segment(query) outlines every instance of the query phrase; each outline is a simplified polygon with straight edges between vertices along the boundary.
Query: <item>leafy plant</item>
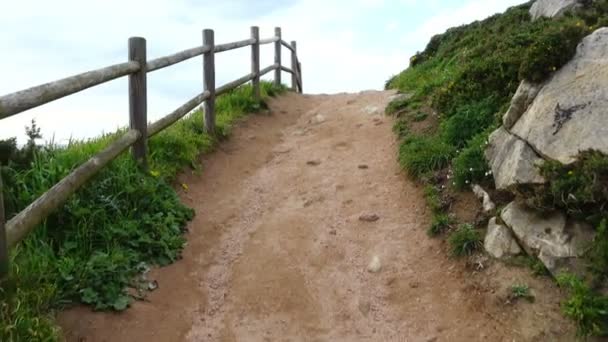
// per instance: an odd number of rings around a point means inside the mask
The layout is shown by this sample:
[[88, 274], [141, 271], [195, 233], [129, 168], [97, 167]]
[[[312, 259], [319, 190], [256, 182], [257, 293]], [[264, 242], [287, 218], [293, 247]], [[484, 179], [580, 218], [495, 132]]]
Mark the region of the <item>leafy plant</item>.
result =
[[462, 256], [471, 255], [482, 247], [482, 241], [480, 233], [470, 224], [461, 224], [455, 231], [450, 234], [448, 241], [451, 247], [451, 251], [452, 255], [457, 256]]
[[436, 136], [429, 137], [416, 135], [411, 135], [402, 142], [399, 152], [399, 160], [402, 166], [409, 171], [411, 175], [418, 177], [430, 171], [435, 171], [447, 166], [455, 151], [454, 147], [446, 143]]
[[557, 277], [558, 285], [568, 290], [570, 297], [562, 305], [562, 309], [566, 316], [574, 320], [577, 325], [579, 335], [585, 337], [595, 335], [604, 335], [608, 333], [608, 297], [594, 293], [582, 280], [575, 276], [570, 274], [562, 274]]
[[525, 284], [516, 284], [511, 287], [511, 291], [510, 298], [514, 300], [520, 299], [524, 299], [530, 302], [533, 302], [535, 298], [530, 292], [529, 286]]
[[435, 213], [433, 216], [433, 220], [430, 228], [428, 229], [427, 234], [432, 237], [437, 236], [441, 234], [451, 228], [453, 221], [451, 217], [447, 214], [443, 213]]

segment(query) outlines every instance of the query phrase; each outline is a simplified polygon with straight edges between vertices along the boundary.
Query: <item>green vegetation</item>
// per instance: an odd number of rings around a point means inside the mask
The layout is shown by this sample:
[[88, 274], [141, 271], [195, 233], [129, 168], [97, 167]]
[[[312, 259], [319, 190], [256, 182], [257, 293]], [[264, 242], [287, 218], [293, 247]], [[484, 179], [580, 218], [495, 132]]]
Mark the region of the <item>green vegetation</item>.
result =
[[410, 99], [394, 105], [400, 108], [405, 108], [414, 103], [427, 103], [440, 113], [440, 124], [434, 135], [422, 137], [414, 136], [403, 140], [399, 158], [403, 166], [413, 175], [418, 177], [427, 172], [441, 169], [454, 162], [457, 187], [461, 188], [468, 181], [482, 182], [487, 178], [487, 168], [479, 142], [485, 142], [489, 133], [500, 124], [500, 116], [507, 108], [511, 98], [521, 80], [542, 81], [572, 58], [579, 40], [604, 23], [608, 11], [607, 0], [592, 3], [580, 16], [568, 16], [558, 19], [542, 19], [532, 22], [528, 13], [530, 4], [520, 5], [487, 19], [451, 29], [432, 38], [425, 50], [412, 57], [410, 67], [388, 81], [386, 86], [414, 96]]
[[[424, 51], [418, 53], [410, 59], [410, 67], [387, 81], [386, 88], [413, 95], [410, 99], [397, 104], [401, 111], [415, 112], [411, 104], [429, 106], [439, 113], [439, 122], [434, 131], [424, 135], [410, 133], [409, 122], [400, 118], [397, 129], [401, 139], [399, 162], [415, 178], [447, 183], [442, 175], [454, 175], [449, 184], [458, 190], [472, 183], [484, 183], [492, 178], [484, 156], [484, 150], [489, 134], [501, 124], [500, 118], [507, 109], [511, 99], [521, 81], [543, 82], [572, 58], [580, 41], [599, 27], [608, 26], [608, 0], [584, 1], [583, 9], [559, 18], [530, 21], [529, 10], [532, 2], [511, 8], [505, 12], [471, 24], [453, 28], [432, 38]], [[530, 203], [542, 209], [561, 209], [567, 211], [570, 216], [588, 221], [596, 228], [598, 233], [586, 255], [593, 278], [587, 294], [577, 286], [566, 306], [568, 315], [578, 321], [583, 335], [606, 332], [595, 323], [596, 316], [606, 315], [591, 298], [593, 289], [608, 278], [608, 157], [593, 151], [584, 152], [579, 161], [567, 167], [553, 162], [546, 163], [541, 171], [549, 183], [545, 186], [519, 190], [533, 197]], [[457, 255], [468, 254], [478, 242], [478, 234], [471, 226], [460, 226], [449, 238], [453, 253]], [[433, 222], [429, 235], [437, 234], [449, 226], [446, 212], [433, 212]], [[529, 264], [538, 274], [546, 274], [546, 268], [536, 261]]]
[[[75, 303], [85, 303], [98, 310], [124, 310], [133, 299], [127, 291], [128, 286], [137, 289], [142, 285], [133, 279], [151, 265], [166, 265], [179, 259], [185, 241], [182, 235], [186, 224], [193, 216], [193, 211], [181, 204], [171, 185], [179, 171], [187, 166], [198, 168], [198, 154], [212, 150], [218, 140], [227, 136], [233, 123], [248, 113], [258, 111], [264, 104], [253, 100], [251, 87], [245, 86], [219, 98], [216, 104], [218, 135], [214, 137], [204, 134], [202, 114], [199, 110], [149, 140], [151, 173], [143, 174], [127, 153], [119, 157], [72, 197], [12, 251], [10, 277], [0, 287], [0, 341], [59, 341], [58, 331], [53, 322], [53, 311]], [[40, 137], [34, 124], [29, 132], [30, 142], [22, 149], [17, 149], [13, 139], [0, 144], [0, 158], [4, 166], [1, 171], [5, 182], [4, 195], [8, 217], [20, 211], [79, 165], [114, 139], [120, 132], [83, 142], [71, 142], [67, 147], [53, 146], [36, 147], [35, 140]], [[264, 98], [284, 91], [264, 82], [262, 91]]]
[[576, 322], [579, 335], [585, 337], [593, 335], [604, 335], [608, 334], [608, 297], [594, 293], [594, 291], [581, 280], [575, 276], [568, 274], [563, 274], [557, 277], [559, 286], [566, 288], [570, 293], [570, 298], [562, 304], [562, 309], [565, 314]]
[[461, 224], [455, 231], [451, 233], [448, 239], [451, 249], [452, 255], [460, 257], [460, 256], [464, 256], [471, 255], [482, 247], [482, 241], [480, 233], [473, 226], [469, 224]]
[[510, 296], [512, 300], [523, 299], [524, 299], [530, 302], [533, 302], [535, 298], [530, 292], [530, 289], [528, 285], [524, 284], [516, 284], [511, 287], [511, 292]]

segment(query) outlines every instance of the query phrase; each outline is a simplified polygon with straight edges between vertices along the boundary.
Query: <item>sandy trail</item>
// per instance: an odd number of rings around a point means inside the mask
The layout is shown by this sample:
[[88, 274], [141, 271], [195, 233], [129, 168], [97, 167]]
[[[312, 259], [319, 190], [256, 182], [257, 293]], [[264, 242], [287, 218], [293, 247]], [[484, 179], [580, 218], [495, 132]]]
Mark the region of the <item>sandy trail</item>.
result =
[[[489, 263], [483, 271], [475, 271], [464, 263], [447, 257], [442, 242], [428, 238], [425, 233], [429, 220], [421, 188], [401, 173], [396, 160], [398, 145], [391, 130], [392, 119], [382, 115], [391, 92], [364, 92], [359, 94], [319, 95], [315, 96], [290, 94], [271, 100], [272, 115], [253, 115], [235, 130], [233, 138], [205, 160], [202, 174], [185, 174], [180, 178], [190, 189], [181, 194], [186, 204], [196, 209], [197, 216], [189, 226], [188, 242], [183, 261], [153, 272], [161, 287], [147, 298], [122, 314], [92, 313], [88, 308], [77, 308], [61, 314], [60, 321], [68, 341], [495, 341], [567, 341], [572, 339], [572, 328], [559, 314], [558, 291], [550, 280], [532, 278], [526, 271]], [[511, 284], [524, 282], [536, 290], [536, 303], [505, 304], [503, 294]], [[373, 256], [379, 257], [382, 268], [378, 273], [368, 272], [368, 265]], [[377, 214], [377, 222], [364, 222], [358, 219], [363, 214]]]

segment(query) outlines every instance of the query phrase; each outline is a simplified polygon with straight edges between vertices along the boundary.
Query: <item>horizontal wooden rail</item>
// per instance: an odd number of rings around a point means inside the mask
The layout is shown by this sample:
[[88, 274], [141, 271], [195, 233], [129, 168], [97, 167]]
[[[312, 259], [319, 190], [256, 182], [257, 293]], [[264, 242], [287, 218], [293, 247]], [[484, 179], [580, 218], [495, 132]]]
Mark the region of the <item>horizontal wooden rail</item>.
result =
[[259, 44], [262, 45], [273, 43], [277, 42], [279, 39], [278, 37], [273, 37], [269, 38], [260, 40]]
[[287, 48], [293, 52], [295, 51], [291, 45], [285, 41], [283, 40], [280, 41], [281, 45], [282, 45]]
[[9, 221], [6, 225], [7, 243], [9, 247], [13, 247], [21, 240], [35, 227], [43, 221], [47, 216], [61, 205], [84, 184], [104, 167], [133, 144], [140, 136], [139, 132], [135, 130], [130, 130], [93, 157], [73, 171]]
[[152, 72], [181, 62], [203, 54], [209, 51], [210, 49], [209, 47], [201, 46], [179, 52], [165, 57], [161, 57], [147, 62], [147, 72]]
[[239, 86], [244, 84], [254, 79], [256, 75], [255, 73], [251, 73], [247, 75], [228, 83], [216, 89], [216, 95], [218, 96], [236, 88]]
[[24, 111], [47, 103], [81, 91], [86, 89], [118, 78], [139, 71], [140, 67], [139, 63], [135, 62], [126, 62], [87, 72], [37, 86], [0, 97], [0, 119], [6, 118]]
[[280, 67], [279, 66], [278, 64], [274, 64], [261, 70], [260, 71], [260, 76], [262, 76]]
[[209, 98], [210, 93], [206, 91], [196, 96], [166, 116], [153, 123], [148, 126], [148, 137], [151, 137], [168, 127], [190, 112], [199, 105]]
[[244, 47], [249, 46], [256, 42], [255, 40], [251, 39], [247, 39], [245, 40], [224, 44], [216, 45], [215, 44], [214, 51], [216, 53], [227, 51]]
[[[215, 97], [226, 93], [250, 81], [254, 88], [254, 97], [259, 100], [260, 86], [258, 78], [275, 70], [275, 83], [280, 84], [280, 71], [292, 73], [292, 89], [294, 77], [297, 81], [301, 93], [301, 67], [298, 61], [294, 41], [290, 47], [282, 40], [280, 28], [275, 28], [275, 37], [259, 40], [259, 29], [252, 26], [250, 39], [224, 44], [214, 45], [213, 30], [204, 30], [203, 45], [167, 56], [146, 61], [146, 42], [144, 38], [134, 37], [129, 39], [129, 61], [69, 77], [6, 95], [0, 97], [0, 120], [100, 84], [129, 75], [129, 99], [130, 129], [100, 152], [78, 167], [23, 210], [5, 223], [3, 232], [3, 209], [0, 205], [0, 280], [8, 271], [8, 249], [13, 247], [38, 225], [62, 205], [82, 186], [108, 164], [131, 146], [135, 158], [142, 169], [146, 170], [147, 138], [155, 135], [167, 128], [192, 111], [201, 104], [205, 104], [205, 131], [214, 135], [215, 117]], [[156, 122], [146, 125], [147, 109], [147, 73], [162, 69], [201, 55], [204, 55], [204, 91]], [[251, 46], [251, 73], [217, 88], [215, 86], [215, 53]], [[275, 63], [263, 69], [259, 70], [259, 45], [275, 43]], [[281, 44], [292, 50], [292, 69], [281, 65]], [[0, 178], [0, 204], [2, 200], [2, 183]]]

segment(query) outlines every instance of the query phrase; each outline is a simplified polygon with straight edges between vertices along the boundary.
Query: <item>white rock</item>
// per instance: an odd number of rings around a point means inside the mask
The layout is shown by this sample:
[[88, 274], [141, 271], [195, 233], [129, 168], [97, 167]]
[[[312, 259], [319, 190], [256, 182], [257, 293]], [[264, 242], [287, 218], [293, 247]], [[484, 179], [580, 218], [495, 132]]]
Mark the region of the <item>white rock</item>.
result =
[[497, 218], [495, 217], [489, 220], [486, 236], [484, 240], [484, 249], [492, 256], [499, 259], [507, 257], [515, 256], [521, 253], [522, 251], [509, 228], [501, 224], [497, 223]]
[[537, 256], [552, 274], [557, 275], [563, 270], [582, 275], [584, 263], [579, 259], [583, 254], [589, 243], [593, 240], [594, 234], [593, 228], [586, 224], [567, 220], [566, 216], [562, 212], [542, 213], [531, 209], [520, 203], [512, 202], [502, 212], [501, 217], [504, 222], [512, 231], [528, 254]]
[[496, 188], [500, 190], [504, 190], [518, 184], [542, 184], [546, 181], [540, 174], [538, 168], [543, 161], [525, 142], [511, 134], [502, 127], [501, 127], [490, 135], [489, 144], [485, 152], [485, 156], [489, 163], [494, 177]]
[[608, 106], [608, 57], [608, 28], [601, 28], [585, 38], [579, 46], [573, 59], [554, 74], [542, 88], [532, 103], [511, 130], [513, 134], [523, 139], [544, 158], [558, 161], [564, 164], [569, 164], [575, 161], [579, 152], [591, 149], [608, 154], [608, 116], [605, 111]]
[[473, 194], [474, 193], [481, 201], [482, 199], [482, 204], [484, 213], [488, 213], [493, 211], [494, 209], [495, 211], [495, 205], [492, 201], [488, 193], [480, 186], [476, 184], [475, 183], [472, 187]]
[[528, 82], [528, 81], [523, 80], [519, 86], [514, 96], [511, 101], [511, 104], [507, 112], [503, 116], [503, 125], [507, 130], [512, 128], [536, 97], [542, 87], [541, 85]]
[[533, 20], [535, 20], [541, 17], [546, 17], [550, 18], [562, 16], [565, 13], [574, 9], [578, 8], [582, 6], [581, 0], [538, 0], [530, 7], [530, 14]]
[[381, 271], [382, 265], [379, 257], [377, 256], [373, 256], [367, 268], [367, 270], [371, 273], [377, 273]]
[[380, 111], [379, 107], [370, 105], [363, 108], [363, 111], [366, 113], [370, 115], [379, 114], [380, 112]]

